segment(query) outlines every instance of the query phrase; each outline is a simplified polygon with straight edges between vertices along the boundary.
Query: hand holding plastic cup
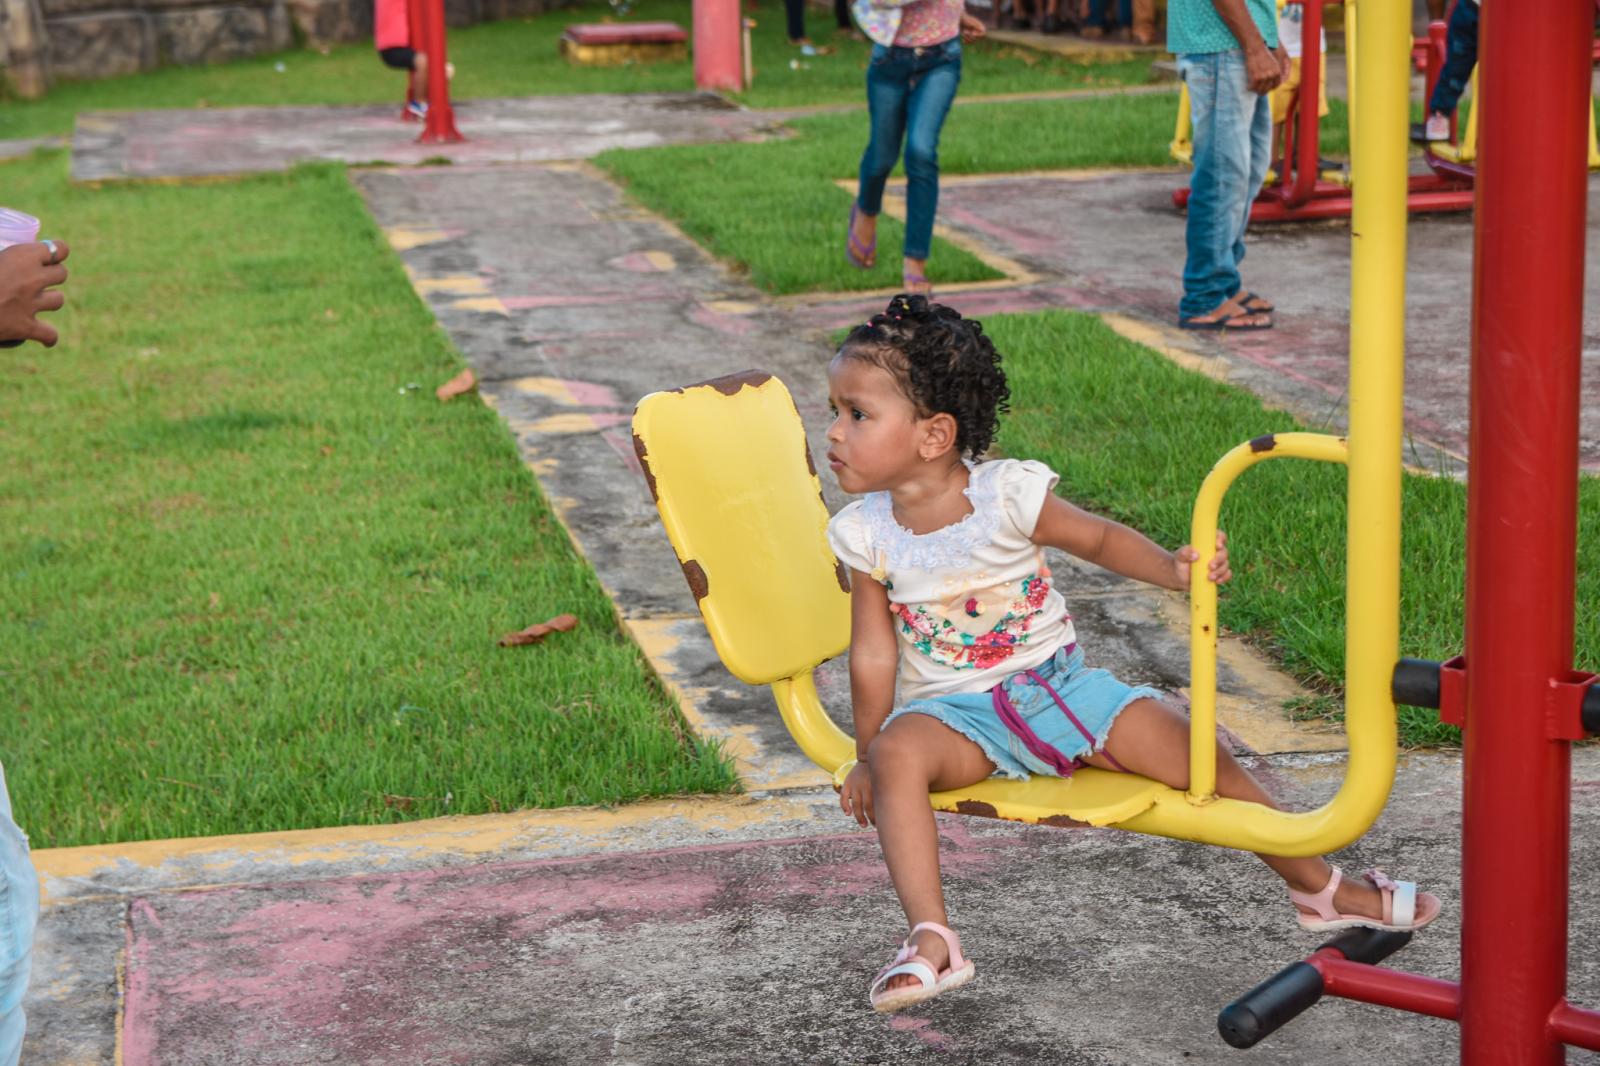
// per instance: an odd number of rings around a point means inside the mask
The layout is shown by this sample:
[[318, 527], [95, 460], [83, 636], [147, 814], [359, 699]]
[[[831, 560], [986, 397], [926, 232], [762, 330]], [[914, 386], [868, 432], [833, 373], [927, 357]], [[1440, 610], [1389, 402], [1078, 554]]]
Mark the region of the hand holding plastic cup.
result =
[[[0, 250], [14, 245], [32, 243], [37, 240], [40, 229], [40, 221], [31, 215], [12, 209], [0, 207]], [[18, 340], [0, 340], [0, 348], [18, 347], [23, 341]]]

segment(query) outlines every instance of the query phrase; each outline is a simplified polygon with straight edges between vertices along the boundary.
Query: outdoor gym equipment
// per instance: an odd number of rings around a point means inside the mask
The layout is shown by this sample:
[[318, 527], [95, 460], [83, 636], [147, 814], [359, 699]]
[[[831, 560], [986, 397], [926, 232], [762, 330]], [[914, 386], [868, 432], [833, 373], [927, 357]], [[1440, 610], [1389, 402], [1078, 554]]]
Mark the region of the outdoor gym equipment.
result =
[[[1464, 727], [1461, 976], [1454, 982], [1378, 969], [1330, 946], [1251, 992], [1220, 1019], [1245, 1047], [1326, 993], [1450, 1019], [1460, 1022], [1460, 1061], [1467, 1066], [1553, 1066], [1564, 1061], [1566, 1044], [1600, 1051], [1600, 1014], [1566, 1003], [1571, 742], [1600, 732], [1600, 698], [1593, 675], [1572, 670], [1579, 403], [1588, 169], [1594, 7], [1589, 0], [1533, 0], [1513, 7], [1484, 5], [1478, 102], [1485, 149], [1476, 161], [1465, 655], [1444, 664], [1400, 663], [1394, 689], [1405, 702], [1440, 708], [1442, 718]], [[1397, 37], [1407, 11], [1394, 4]], [[1352, 407], [1362, 397], [1352, 383]]]
[[408, 18], [415, 50], [428, 57], [428, 108], [423, 130], [416, 141], [421, 144], [458, 143], [465, 140], [456, 127], [449, 95], [447, 36], [444, 15], [443, 0], [408, 0]]
[[[1595, 675], [1572, 671], [1578, 436], [1591, 0], [1531, 0], [1485, 11], [1482, 119], [1487, 147], [1476, 173], [1466, 655], [1445, 665], [1398, 661], [1399, 525], [1410, 35], [1408, 4], [1375, 5], [1362, 23], [1355, 153], [1363, 172], [1352, 227], [1349, 441], [1316, 433], [1268, 435], [1233, 449], [1208, 476], [1197, 501], [1190, 543], [1213, 545], [1217, 506], [1230, 480], [1254, 463], [1283, 456], [1347, 463], [1348, 469], [1346, 688], [1350, 756], [1346, 777], [1333, 801], [1316, 811], [1290, 815], [1214, 795], [1215, 592], [1199, 559], [1191, 588], [1192, 733], [1190, 789], [1182, 793], [1136, 776], [1083, 769], [1067, 780], [991, 781], [929, 797], [937, 809], [1044, 823], [1072, 820], [1285, 855], [1308, 855], [1339, 848], [1366, 831], [1386, 800], [1395, 768], [1394, 698], [1437, 707], [1465, 730], [1461, 972], [1456, 982], [1378, 968], [1406, 938], [1368, 932], [1338, 938], [1225, 1010], [1218, 1024], [1229, 1041], [1246, 1047], [1328, 994], [1459, 1020], [1464, 1066], [1555, 1065], [1568, 1044], [1600, 1051], [1600, 1015], [1565, 1002], [1571, 742], [1600, 731]], [[772, 687], [786, 724], [804, 752], [839, 783], [853, 761], [854, 745], [820, 707], [811, 671], [849, 644], [848, 576], [828, 549], [819, 484], [792, 400], [776, 378], [753, 372], [644, 397], [634, 415], [635, 442], [668, 533], [722, 660], [736, 677]]]
[[[1251, 222], [1297, 221], [1350, 216], [1357, 173], [1355, 152], [1348, 168], [1331, 180], [1319, 171], [1320, 129], [1317, 102], [1324, 57], [1319, 46], [1323, 28], [1323, 3], [1311, 0], [1303, 5], [1301, 73], [1284, 126], [1284, 144], [1275, 146], [1275, 175], [1270, 176], [1251, 208]], [[1437, 170], [1433, 173], [1408, 177], [1408, 209], [1416, 213], [1465, 210], [1472, 207], [1471, 180]], [[1343, 4], [1351, 145], [1356, 144], [1357, 84], [1358, 0], [1331, 0]], [[1186, 86], [1181, 88], [1175, 134], [1168, 150], [1183, 163], [1191, 162], [1193, 149], [1189, 98]], [[1187, 206], [1190, 190], [1186, 187], [1173, 191], [1174, 205], [1181, 209]]]
[[[1284, 856], [1308, 856], [1336, 850], [1361, 837], [1380, 813], [1393, 782], [1398, 734], [1389, 680], [1398, 655], [1400, 461], [1402, 453], [1402, 389], [1405, 204], [1381, 193], [1406, 187], [1405, 55], [1410, 34], [1394, 32], [1386, 10], [1362, 35], [1376, 60], [1357, 71], [1364, 108], [1357, 149], [1376, 192], [1356, 202], [1356, 228], [1366, 239], [1352, 242], [1351, 396], [1348, 438], [1309, 433], [1272, 434], [1240, 445], [1223, 457], [1203, 483], [1195, 506], [1190, 544], [1214, 546], [1220, 501], [1233, 479], [1258, 462], [1293, 457], [1348, 465], [1346, 696], [1350, 757], [1345, 781], [1329, 803], [1311, 812], [1285, 812], [1215, 794], [1216, 589], [1205, 577], [1209, 554], [1194, 565], [1191, 589], [1191, 740], [1189, 789], [1183, 792], [1139, 776], [1084, 768], [1067, 779], [991, 780], [929, 797], [936, 809], [1040, 823], [1073, 820]], [[786, 725], [803, 751], [839, 785], [854, 763], [855, 742], [829, 719], [817, 696], [814, 667], [846, 650], [849, 640], [848, 575], [832, 555], [824, 535], [828, 516], [797, 411], [783, 383], [757, 371], [644, 397], [633, 416], [636, 444], [663, 522], [723, 663], [741, 681], [771, 686]]]
[[[1425, 160], [1434, 172], [1444, 178], [1470, 183], [1474, 180], [1477, 149], [1478, 110], [1475, 103], [1477, 99], [1478, 70], [1475, 66], [1472, 74], [1470, 99], [1461, 104], [1468, 111], [1463, 130], [1458, 127], [1459, 110], [1451, 119], [1451, 139], [1447, 142], [1433, 142], [1424, 147]], [[1417, 43], [1426, 77], [1424, 97], [1424, 114], [1448, 54], [1448, 22], [1436, 21], [1429, 24], [1427, 37]], [[1600, 145], [1597, 141], [1596, 126], [1591, 105], [1588, 140], [1587, 165], [1590, 170], [1600, 169]], [[1591, 62], [1600, 62], [1600, 39], [1591, 43]]]

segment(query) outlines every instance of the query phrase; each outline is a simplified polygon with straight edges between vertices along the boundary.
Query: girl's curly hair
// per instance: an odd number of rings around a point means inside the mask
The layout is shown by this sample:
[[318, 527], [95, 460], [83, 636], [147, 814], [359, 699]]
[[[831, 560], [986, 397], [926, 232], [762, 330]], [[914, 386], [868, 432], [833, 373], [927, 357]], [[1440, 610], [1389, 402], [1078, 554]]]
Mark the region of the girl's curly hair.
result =
[[1008, 410], [1010, 393], [999, 355], [978, 321], [964, 318], [951, 307], [930, 302], [924, 295], [897, 294], [884, 311], [851, 331], [839, 349], [840, 357], [864, 361], [889, 371], [921, 417], [948, 412], [957, 422], [957, 450], [976, 459], [988, 449], [997, 431], [1000, 414]]

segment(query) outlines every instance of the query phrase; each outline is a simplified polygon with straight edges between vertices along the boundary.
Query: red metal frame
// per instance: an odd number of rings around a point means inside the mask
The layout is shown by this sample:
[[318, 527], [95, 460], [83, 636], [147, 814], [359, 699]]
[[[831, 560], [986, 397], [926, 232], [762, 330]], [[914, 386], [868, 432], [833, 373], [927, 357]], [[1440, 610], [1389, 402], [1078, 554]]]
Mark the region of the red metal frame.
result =
[[[1278, 180], [1262, 189], [1251, 209], [1251, 222], [1301, 221], [1348, 217], [1353, 211], [1353, 191], [1348, 185], [1319, 180], [1320, 139], [1319, 98], [1323, 57], [1320, 46], [1323, 27], [1322, 3], [1312, 1], [1305, 3], [1301, 34], [1302, 47], [1300, 79], [1285, 124], [1283, 151], [1278, 156]], [[1408, 210], [1414, 214], [1469, 210], [1473, 207], [1471, 171], [1452, 173], [1448, 167], [1435, 166], [1432, 174], [1412, 176], [1408, 186]], [[1439, 58], [1430, 49], [1428, 92], [1437, 76]], [[1190, 191], [1185, 188], [1173, 192], [1174, 206], [1186, 208]]]
[[[1587, 157], [1594, 8], [1591, 0], [1529, 0], [1503, 19], [1487, 4], [1480, 30], [1478, 204], [1475, 232], [1467, 582], [1465, 779], [1463, 817], [1462, 1064], [1564, 1062], [1564, 1050], [1551, 1034], [1554, 1013], [1565, 1005], [1570, 811], [1570, 742], [1552, 737], [1542, 721], [1550, 687], [1572, 670], [1579, 392], [1588, 173]], [[1508, 298], [1512, 283], [1539, 288], [1533, 299]], [[1597, 1017], [1568, 1007], [1561, 1016]]]
[[1462, 1066], [1556, 1066], [1565, 1061], [1565, 1044], [1600, 1051], [1600, 1013], [1566, 1003], [1571, 745], [1582, 734], [1580, 706], [1596, 675], [1572, 671], [1579, 395], [1594, 3], [1590, 0], [1528, 0], [1520, 6], [1486, 5], [1480, 37], [1480, 140], [1475, 228], [1465, 656], [1444, 665], [1440, 675], [1440, 717], [1465, 724], [1460, 981], [1453, 983], [1354, 962], [1327, 948], [1305, 960], [1322, 974], [1325, 993], [1459, 1021]]
[[421, 7], [420, 21], [413, 24], [414, 37], [422, 45], [417, 49], [428, 56], [428, 107], [424, 127], [416, 142], [422, 144], [457, 143], [465, 140], [456, 127], [449, 95], [447, 36], [442, 0], [412, 0], [412, 12]]

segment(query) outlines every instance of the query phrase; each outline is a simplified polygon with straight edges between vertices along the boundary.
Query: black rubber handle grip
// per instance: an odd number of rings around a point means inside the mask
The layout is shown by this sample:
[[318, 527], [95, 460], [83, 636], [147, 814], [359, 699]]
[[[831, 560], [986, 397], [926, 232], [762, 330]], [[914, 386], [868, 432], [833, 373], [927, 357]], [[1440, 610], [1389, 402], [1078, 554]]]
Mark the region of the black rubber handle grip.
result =
[[1391, 694], [1396, 702], [1403, 705], [1437, 709], [1440, 704], [1440, 662], [1403, 658], [1396, 663], [1391, 682]]
[[[1426, 660], [1404, 658], [1398, 661], [1393, 672], [1391, 683], [1391, 695], [1397, 703], [1410, 706], [1438, 709], [1440, 705], [1440, 663]], [[1585, 732], [1592, 736], [1600, 734], [1600, 681], [1587, 689], [1581, 710], [1581, 723]]]
[[1292, 964], [1256, 986], [1222, 1010], [1218, 1017], [1218, 1029], [1225, 1042], [1235, 1048], [1248, 1049], [1313, 1005], [1322, 997], [1324, 986], [1321, 974], [1307, 962], [1301, 961]]
[[[1226, 1043], [1236, 1048], [1250, 1048], [1317, 1002], [1324, 993], [1323, 977], [1310, 963], [1302, 961], [1290, 965], [1234, 1001], [1218, 1014], [1218, 1029]], [[1354, 928], [1341, 932], [1317, 950], [1332, 949], [1350, 961], [1372, 965], [1378, 963], [1410, 942], [1413, 933]]]

